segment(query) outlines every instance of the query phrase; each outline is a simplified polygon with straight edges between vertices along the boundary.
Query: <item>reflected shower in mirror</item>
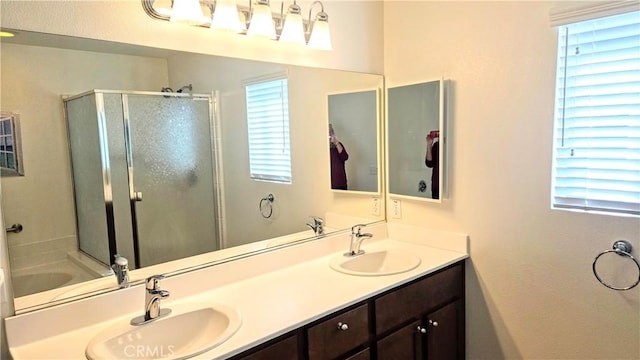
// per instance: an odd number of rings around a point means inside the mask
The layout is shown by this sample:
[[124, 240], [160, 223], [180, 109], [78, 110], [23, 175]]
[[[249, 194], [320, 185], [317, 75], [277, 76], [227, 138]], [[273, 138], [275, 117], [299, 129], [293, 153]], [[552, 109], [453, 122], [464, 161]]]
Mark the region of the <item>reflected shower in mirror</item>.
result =
[[445, 186], [444, 177], [445, 135], [444, 96], [445, 84], [444, 80], [427, 82], [394, 87], [389, 87], [387, 93], [387, 146], [388, 176], [388, 191], [390, 196], [416, 198], [440, 203]]
[[[369, 198], [331, 191], [327, 140], [328, 96], [358, 89], [381, 89], [384, 83], [381, 75], [296, 66], [205, 55], [20, 31], [18, 36], [1, 42], [2, 111], [20, 115], [24, 176], [1, 178], [3, 216], [6, 224], [23, 224], [23, 231], [7, 235], [13, 283], [22, 285], [15, 309], [25, 311], [99, 290], [117, 288], [117, 282], [109, 266], [114, 254], [108, 245], [110, 226], [95, 227], [103, 244], [93, 252], [78, 241], [87, 228], [78, 223], [81, 216], [104, 213], [116, 205], [113, 221], [127, 226], [113, 228], [117, 252], [129, 259], [131, 281], [141, 280], [150, 265], [155, 273], [175, 271], [262, 251], [317, 236], [307, 225], [313, 215], [324, 218], [326, 232], [347, 229], [355, 223], [385, 220], [383, 215], [371, 215]], [[290, 184], [252, 180], [249, 173], [248, 128], [245, 84], [276, 75], [288, 78], [288, 106], [292, 180]], [[92, 137], [76, 137], [66, 121], [63, 98], [84, 94], [104, 93], [103, 101], [87, 104], [92, 121]], [[121, 104], [108, 107], [112, 121], [104, 122], [106, 139], [99, 139], [97, 108], [111, 101]], [[104, 155], [96, 152], [101, 143], [109, 146], [111, 192], [105, 191]], [[259, 204], [266, 194], [273, 194], [269, 218], [262, 217]], [[78, 167], [75, 157], [90, 156], [87, 163], [98, 167], [90, 172]], [[83, 185], [89, 187], [93, 202], [73, 198]], [[213, 121], [194, 122], [186, 118], [187, 111], [213, 117]], [[193, 90], [170, 97], [162, 88], [180, 89], [184, 84], [191, 84]], [[91, 151], [75, 150], [75, 142], [90, 146]], [[179, 205], [187, 203], [199, 208], [184, 211]], [[375, 160], [366, 160], [367, 165], [380, 161], [374, 145]], [[194, 109], [179, 101], [198, 103]], [[181, 247], [193, 241], [194, 247]]]
[[331, 188], [335, 190], [346, 190], [362, 192], [379, 193], [380, 179], [378, 175], [379, 163], [379, 134], [378, 130], [379, 118], [379, 89], [328, 95], [330, 160], [331, 170]]

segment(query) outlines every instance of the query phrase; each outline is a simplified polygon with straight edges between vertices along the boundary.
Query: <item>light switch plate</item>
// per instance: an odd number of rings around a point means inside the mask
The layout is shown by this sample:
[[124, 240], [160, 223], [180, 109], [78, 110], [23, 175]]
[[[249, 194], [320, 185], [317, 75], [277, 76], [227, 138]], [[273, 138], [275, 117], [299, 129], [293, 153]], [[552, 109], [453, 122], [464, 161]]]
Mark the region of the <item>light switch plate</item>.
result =
[[376, 197], [373, 197], [372, 200], [372, 215], [377, 216], [381, 215], [380, 214], [380, 198]]
[[401, 218], [401, 201], [397, 199], [393, 199], [392, 202], [391, 206], [392, 208], [392, 218]]

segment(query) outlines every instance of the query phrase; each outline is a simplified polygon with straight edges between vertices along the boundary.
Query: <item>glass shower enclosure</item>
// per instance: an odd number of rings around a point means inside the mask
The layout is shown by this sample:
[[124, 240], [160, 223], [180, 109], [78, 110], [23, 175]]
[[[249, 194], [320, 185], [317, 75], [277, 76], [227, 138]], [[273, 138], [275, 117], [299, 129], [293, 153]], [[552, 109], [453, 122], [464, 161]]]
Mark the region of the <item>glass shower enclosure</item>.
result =
[[212, 97], [208, 95], [93, 90], [64, 100], [67, 121], [76, 210], [78, 246], [81, 251], [107, 265], [112, 263], [115, 253], [125, 257], [137, 268], [156, 264], [219, 249], [221, 231], [217, 222], [218, 202], [214, 159], [215, 151]]

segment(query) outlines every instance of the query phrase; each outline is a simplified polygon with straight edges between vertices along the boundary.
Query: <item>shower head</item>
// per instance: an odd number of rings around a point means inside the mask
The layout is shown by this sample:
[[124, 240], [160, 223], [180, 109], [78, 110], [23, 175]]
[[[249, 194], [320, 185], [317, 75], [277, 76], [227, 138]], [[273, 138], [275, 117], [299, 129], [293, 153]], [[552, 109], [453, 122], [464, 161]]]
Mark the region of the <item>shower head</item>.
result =
[[181, 93], [185, 90], [188, 90], [190, 93], [192, 90], [192, 84], [187, 84], [189, 85], [186, 85], [182, 87], [175, 92], [180, 93]]

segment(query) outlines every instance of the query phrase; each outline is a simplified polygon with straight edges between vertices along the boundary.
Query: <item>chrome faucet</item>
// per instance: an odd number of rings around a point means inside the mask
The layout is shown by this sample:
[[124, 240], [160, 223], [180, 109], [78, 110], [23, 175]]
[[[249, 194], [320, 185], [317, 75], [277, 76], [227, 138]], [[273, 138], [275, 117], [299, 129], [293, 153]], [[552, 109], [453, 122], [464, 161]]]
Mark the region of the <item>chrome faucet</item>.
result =
[[361, 242], [366, 238], [371, 238], [374, 236], [370, 233], [361, 233], [361, 228], [365, 226], [364, 224], [359, 224], [352, 227], [351, 239], [350, 244], [349, 252], [348, 252], [343, 255], [348, 256], [355, 256], [365, 254], [364, 250], [360, 250]]
[[311, 216], [312, 220], [313, 218], [313, 223], [307, 223], [306, 225], [311, 228], [314, 232], [316, 236], [324, 235], [324, 221], [321, 217]]
[[152, 321], [167, 315], [172, 311], [169, 309], [160, 309], [160, 303], [161, 299], [170, 297], [169, 291], [160, 289], [160, 280], [165, 277], [161, 275], [154, 275], [146, 279], [145, 311], [144, 315], [135, 318], [131, 320], [131, 325], [141, 325]]
[[119, 288], [125, 288], [129, 287], [129, 277], [128, 260], [124, 257], [117, 254], [114, 257], [114, 264], [111, 266], [117, 279], [117, 281]]

